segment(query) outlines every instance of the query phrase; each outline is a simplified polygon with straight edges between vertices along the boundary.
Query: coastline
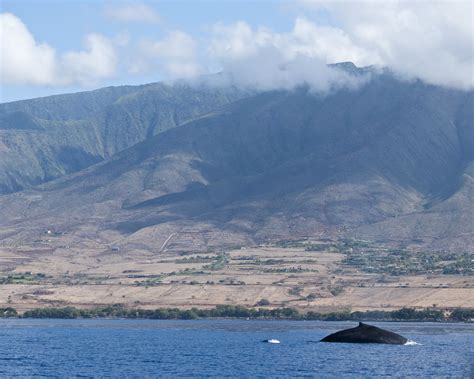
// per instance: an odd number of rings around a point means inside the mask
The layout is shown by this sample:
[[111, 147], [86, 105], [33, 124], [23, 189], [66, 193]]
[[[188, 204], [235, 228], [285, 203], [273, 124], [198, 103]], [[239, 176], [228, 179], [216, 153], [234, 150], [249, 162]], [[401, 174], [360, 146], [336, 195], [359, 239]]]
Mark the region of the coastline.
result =
[[191, 308], [187, 309], [169, 308], [160, 308], [153, 310], [126, 308], [119, 304], [112, 306], [89, 309], [81, 309], [73, 307], [51, 308], [36, 308], [19, 314], [14, 308], [0, 308], [0, 318], [27, 318], [40, 319], [45, 318], [68, 319], [88, 319], [92, 318], [109, 319], [143, 319], [176, 320], [219, 319], [285, 320], [306, 321], [367, 321], [408, 322], [474, 322], [474, 309], [462, 309], [446, 310], [432, 309], [418, 310], [411, 308], [403, 308], [393, 311], [378, 311], [352, 312], [345, 310], [337, 312], [325, 313], [309, 312], [303, 313], [293, 308], [249, 308], [241, 306], [220, 305], [210, 309]]

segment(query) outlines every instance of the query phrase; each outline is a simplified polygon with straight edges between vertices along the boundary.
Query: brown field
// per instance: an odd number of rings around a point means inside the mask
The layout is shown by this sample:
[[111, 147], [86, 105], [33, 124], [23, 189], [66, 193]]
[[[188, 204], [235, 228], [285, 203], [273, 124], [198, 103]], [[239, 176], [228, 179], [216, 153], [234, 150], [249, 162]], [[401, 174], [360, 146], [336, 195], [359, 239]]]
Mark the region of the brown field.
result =
[[35, 242], [0, 246], [0, 307], [10, 306], [22, 311], [37, 307], [60, 306], [92, 307], [120, 303], [127, 307], [153, 308], [164, 307], [211, 307], [220, 304], [255, 306], [263, 299], [268, 300], [268, 307], [292, 306], [299, 309], [324, 312], [348, 309], [352, 310], [397, 309], [403, 307], [474, 308], [474, 277], [458, 275], [429, 275], [395, 276], [365, 273], [353, 267], [341, 264], [344, 254], [332, 251], [306, 251], [302, 248], [283, 248], [263, 246], [230, 250], [224, 253], [211, 252], [189, 253], [167, 250], [159, 246], [157, 250], [116, 248], [109, 246], [94, 245], [70, 247], [68, 236], [42, 237]]

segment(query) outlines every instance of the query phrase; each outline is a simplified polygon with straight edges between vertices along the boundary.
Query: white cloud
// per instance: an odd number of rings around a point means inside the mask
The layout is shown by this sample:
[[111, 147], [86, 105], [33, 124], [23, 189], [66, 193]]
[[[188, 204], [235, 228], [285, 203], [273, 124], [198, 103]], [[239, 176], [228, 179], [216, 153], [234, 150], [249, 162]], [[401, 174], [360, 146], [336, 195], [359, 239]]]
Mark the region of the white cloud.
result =
[[160, 15], [153, 9], [144, 4], [120, 4], [122, 5], [109, 6], [105, 9], [105, 13], [107, 17], [116, 21], [123, 22], [156, 23], [160, 23], [161, 19]]
[[217, 25], [212, 29], [211, 55], [223, 69], [241, 81], [254, 81], [259, 87], [268, 88], [275, 86], [286, 87], [306, 82], [316, 88], [326, 88], [337, 78], [337, 85], [341, 84], [340, 77], [332, 77], [322, 64], [349, 61], [359, 66], [373, 65], [387, 67], [402, 77], [410, 79], [416, 78], [432, 84], [464, 89], [474, 89], [474, 50], [473, 1], [443, 1], [435, 2], [417, 1], [302, 1], [305, 10], [310, 8], [330, 16], [333, 26], [323, 25], [311, 21], [306, 17], [298, 17], [292, 30], [286, 33], [279, 33], [263, 28], [253, 29], [243, 21], [230, 25]]
[[110, 77], [114, 75], [116, 68], [117, 60], [114, 48], [110, 41], [106, 38], [97, 34], [90, 34], [86, 36], [86, 50], [82, 51], [73, 51], [65, 53], [61, 59], [61, 67], [63, 70], [63, 79], [67, 82], [75, 82], [82, 83], [95, 82], [96, 80]]
[[[386, 66], [402, 77], [420, 79], [432, 84], [465, 89], [474, 89], [474, 51], [472, 14], [474, 6], [472, 2], [378, 1], [310, 1], [302, 2], [305, 17], [297, 17], [293, 28], [285, 33], [261, 27], [253, 28], [243, 21], [232, 24], [218, 24], [211, 28], [208, 37], [197, 42], [193, 37], [181, 30], [168, 31], [162, 40], [142, 39], [134, 40], [125, 30], [112, 41], [98, 34], [85, 36], [85, 50], [60, 53], [46, 43], [38, 42], [19, 18], [9, 13], [0, 15], [1, 61], [1, 81], [5, 83], [23, 83], [37, 85], [89, 84], [115, 75], [119, 68], [132, 74], [158, 73], [163, 79], [192, 78], [203, 73], [221, 70], [237, 84], [265, 89], [292, 88], [305, 83], [322, 92], [335, 87], [356, 85], [357, 81], [345, 73], [326, 67], [328, 63], [351, 61], [360, 66], [371, 65]], [[106, 8], [107, 15], [115, 20], [157, 23], [160, 15], [141, 2]], [[324, 24], [312, 20], [308, 8], [322, 11], [314, 20], [326, 19]], [[328, 26], [328, 14], [331, 22]]]
[[287, 36], [286, 41], [288, 48], [297, 53], [306, 55], [312, 57], [317, 57], [327, 63], [334, 63], [346, 61], [350, 61], [360, 66], [365, 66], [377, 63], [378, 59], [377, 55], [356, 46], [350, 36], [342, 30], [334, 27], [324, 26], [319, 26], [311, 22], [304, 18], [297, 18], [295, 24], [293, 31]]
[[171, 31], [161, 40], [157, 41], [143, 40], [139, 43], [138, 48], [131, 65], [130, 70], [134, 73], [147, 73], [153, 71], [157, 71], [165, 76], [169, 79], [188, 78], [192, 78], [198, 75], [202, 72], [198, 61], [197, 50], [197, 45], [194, 39], [186, 33], [181, 31]]
[[5, 83], [23, 83], [39, 85], [50, 84], [55, 80], [56, 63], [55, 50], [46, 44], [42, 43], [38, 44], [32, 35], [19, 18], [12, 14], [8, 13], [4, 13], [0, 15], [0, 42], [1, 40], [0, 69], [1, 81]]
[[0, 57], [0, 78], [2, 83], [15, 84], [13, 83], [36, 85], [67, 85], [76, 83], [81, 84], [91, 84], [101, 79], [110, 77], [115, 74], [117, 60], [113, 44], [106, 38], [97, 34], [90, 34], [85, 37], [86, 47], [85, 51], [70, 51], [58, 56], [54, 48], [44, 43], [38, 43], [22, 21], [13, 14], [5, 13], [0, 15]]
[[350, 60], [357, 61], [361, 64], [371, 64], [376, 57], [368, 54], [355, 46], [348, 35], [339, 29], [326, 26], [319, 26], [309, 21], [305, 18], [300, 17], [295, 20], [294, 29], [287, 33], [278, 33], [262, 27], [254, 31], [243, 21], [230, 25], [217, 24], [213, 29], [213, 38], [210, 49], [213, 54], [229, 57], [240, 57], [251, 54], [263, 47], [273, 47], [282, 51], [290, 59], [297, 55], [301, 55], [313, 58], [317, 58], [328, 63], [333, 63]]
[[439, 1], [435, 2], [419, 1], [394, 1], [380, 2], [370, 1], [360, 2], [348, 1], [346, 2], [305, 2], [306, 6], [316, 9], [325, 9], [339, 24], [339, 30], [350, 37], [354, 45], [376, 57], [373, 63], [383, 65], [408, 78], [418, 78], [428, 83], [466, 89], [474, 88], [473, 56], [474, 50], [473, 1]]
[[230, 77], [234, 84], [266, 90], [275, 89], [288, 89], [303, 85], [310, 85], [315, 91], [327, 91], [335, 87], [347, 86], [352, 87], [361, 81], [342, 71], [327, 66], [327, 64], [350, 60], [366, 63], [372, 60], [368, 53], [354, 46], [348, 35], [338, 29], [327, 27], [320, 27], [303, 18], [298, 18], [292, 31], [285, 33], [277, 33], [265, 28], [260, 28], [254, 31], [249, 25], [242, 21], [231, 25], [218, 24], [212, 30], [212, 38], [209, 49], [209, 54], [223, 70], [224, 74]]

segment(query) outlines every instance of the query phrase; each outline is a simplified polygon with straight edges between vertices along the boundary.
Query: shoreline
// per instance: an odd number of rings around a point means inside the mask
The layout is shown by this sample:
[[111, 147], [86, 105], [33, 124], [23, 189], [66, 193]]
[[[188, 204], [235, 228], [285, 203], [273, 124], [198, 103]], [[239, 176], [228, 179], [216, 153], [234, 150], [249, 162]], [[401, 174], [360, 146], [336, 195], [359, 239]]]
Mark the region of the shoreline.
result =
[[345, 311], [326, 313], [309, 312], [303, 313], [293, 308], [250, 308], [239, 306], [220, 305], [210, 309], [191, 308], [187, 309], [169, 308], [160, 308], [152, 310], [126, 308], [120, 305], [90, 309], [81, 309], [73, 307], [52, 308], [36, 308], [20, 314], [13, 308], [0, 308], [0, 318], [29, 319], [131, 319], [180, 320], [206, 320], [229, 319], [260, 320], [314, 321], [348, 321], [401, 322], [442, 322], [446, 323], [463, 322], [474, 323], [474, 309], [455, 309], [450, 311], [435, 309], [418, 310], [411, 308], [403, 308], [393, 311], [375, 311], [355, 312]]

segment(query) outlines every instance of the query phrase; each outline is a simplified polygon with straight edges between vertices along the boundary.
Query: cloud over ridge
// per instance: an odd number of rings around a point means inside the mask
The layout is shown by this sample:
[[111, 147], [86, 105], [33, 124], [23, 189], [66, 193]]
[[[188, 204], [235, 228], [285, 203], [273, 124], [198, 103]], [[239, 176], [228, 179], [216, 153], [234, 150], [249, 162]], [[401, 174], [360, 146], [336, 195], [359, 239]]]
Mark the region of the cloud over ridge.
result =
[[390, 1], [383, 2], [371, 1], [358, 2], [322, 1], [318, 2], [301, 1], [305, 9], [324, 10], [337, 20], [338, 28], [351, 37], [352, 44], [372, 55], [374, 64], [387, 67], [405, 77], [420, 79], [428, 83], [467, 90], [472, 90], [474, 86], [474, 3], [470, 1]]
[[[283, 89], [290, 89], [307, 84], [312, 90], [323, 92], [340, 87], [353, 87], [363, 82], [364, 78], [356, 77], [345, 71], [327, 65], [343, 61], [351, 61], [365, 53], [350, 45], [348, 37], [336, 29], [327, 27], [318, 27], [304, 18], [297, 18], [293, 29], [286, 33], [276, 33], [268, 29], [260, 28], [254, 30], [246, 23], [241, 21], [231, 25], [218, 24], [214, 26], [208, 52], [210, 57], [220, 66], [224, 75], [231, 80], [233, 84], [262, 90]], [[341, 45], [347, 47], [346, 55], [339, 53]]]
[[[234, 84], [263, 90], [292, 88], [306, 84], [317, 91], [325, 91], [335, 88], [356, 86], [364, 79], [327, 65], [348, 60], [360, 67], [365, 66], [386, 67], [403, 79], [419, 79], [427, 83], [465, 90], [474, 89], [474, 48], [473, 3], [469, 1], [422, 2], [394, 1], [383, 2], [298, 1], [296, 7], [298, 14], [291, 29], [283, 32], [259, 26], [252, 26], [246, 22], [219, 23], [209, 26], [203, 36], [197, 36], [175, 26], [170, 30], [164, 26], [158, 13], [144, 3], [111, 3], [105, 10], [106, 17], [117, 22], [159, 24], [157, 35], [132, 36], [124, 29], [121, 39], [115, 40], [98, 33], [90, 33], [84, 36], [84, 48], [80, 50], [60, 52], [46, 43], [38, 42], [21, 19], [10, 13], [0, 14], [1, 62], [1, 82], [11, 84], [20, 83], [37, 86], [91, 85], [109, 78], [148, 75], [159, 80], [193, 79], [201, 75], [219, 72]], [[331, 22], [322, 22], [316, 14], [323, 11], [331, 16]]]

